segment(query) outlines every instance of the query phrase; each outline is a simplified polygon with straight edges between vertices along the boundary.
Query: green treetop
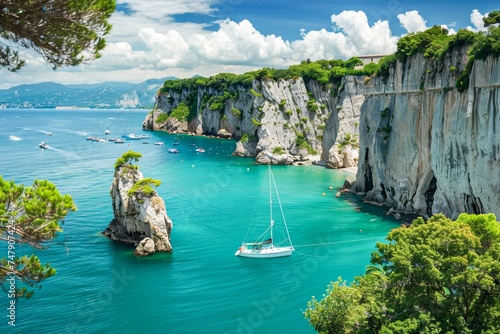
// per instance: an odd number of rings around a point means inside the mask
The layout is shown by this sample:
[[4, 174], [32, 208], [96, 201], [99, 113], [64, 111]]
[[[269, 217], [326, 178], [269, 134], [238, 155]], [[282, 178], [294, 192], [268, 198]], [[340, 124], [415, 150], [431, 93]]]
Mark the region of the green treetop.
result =
[[55, 269], [48, 264], [43, 265], [36, 255], [18, 257], [18, 253], [21, 248], [17, 245], [25, 244], [40, 249], [44, 247], [43, 243], [54, 238], [62, 229], [58, 222], [63, 220], [70, 211], [75, 211], [76, 207], [69, 195], [61, 195], [54, 184], [46, 180], [35, 180], [31, 187], [26, 187], [22, 185], [17, 185], [12, 181], [6, 181], [0, 175], [0, 238], [4, 247], [6, 256], [0, 260], [0, 285], [4, 291], [7, 291], [7, 279], [15, 276], [18, 281], [22, 282], [22, 286], [16, 285], [15, 297], [29, 297], [34, 292], [29, 290], [29, 287], [39, 287], [41, 281], [55, 274]]
[[18, 71], [26, 62], [19, 57], [18, 51], [11, 49], [7, 43], [23, 48], [31, 49], [42, 56], [55, 69], [62, 66], [75, 66], [99, 58], [100, 52], [105, 46], [105, 41], [103, 37], [111, 31], [111, 24], [107, 21], [116, 8], [116, 0], [13, 0], [11, 1], [2, 1], [0, 5], [0, 36], [5, 42], [0, 42], [0, 66], [12, 71]]
[[119, 158], [118, 158], [114, 165], [115, 170], [119, 169], [121, 166], [126, 165], [130, 165], [128, 166], [135, 169], [138, 168], [137, 166], [132, 164], [133, 161], [137, 162], [142, 156], [142, 154], [138, 152], [135, 152], [131, 150], [130, 150], [126, 152]]
[[368, 267], [365, 275], [358, 277], [349, 286], [341, 280], [331, 284], [324, 299], [310, 301], [305, 315], [318, 332], [324, 333], [497, 333], [500, 329], [500, 225], [493, 214], [473, 215], [461, 214], [455, 222], [442, 215], [435, 215], [427, 221], [417, 218], [410, 227], [397, 228], [390, 232], [385, 243], [377, 243], [377, 252], [372, 254], [372, 265]]

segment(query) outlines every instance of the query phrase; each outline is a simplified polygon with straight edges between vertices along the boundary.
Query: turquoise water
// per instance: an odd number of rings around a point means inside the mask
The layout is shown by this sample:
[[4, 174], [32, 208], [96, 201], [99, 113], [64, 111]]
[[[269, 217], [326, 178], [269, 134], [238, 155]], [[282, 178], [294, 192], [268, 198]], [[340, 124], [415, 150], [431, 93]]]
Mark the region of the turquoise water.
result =
[[[350, 173], [325, 169], [318, 166], [278, 166], [273, 169], [291, 236], [297, 250], [291, 257], [264, 260], [234, 257], [234, 253], [245, 236], [267, 167], [255, 165], [252, 158], [231, 157], [235, 141], [141, 131], [141, 127], [146, 111], [108, 110], [8, 110], [0, 110], [0, 176], [18, 183], [31, 184], [34, 179], [49, 179], [64, 193], [71, 194], [79, 209], [65, 219], [64, 230], [48, 249], [36, 252], [43, 262], [50, 262], [58, 274], [45, 281], [31, 299], [16, 302], [16, 328], [7, 326], [7, 296], [0, 293], [0, 332], [33, 333], [314, 333], [301, 313], [313, 295], [321, 297], [329, 282], [341, 276], [349, 280], [363, 272], [377, 241], [383, 241], [386, 232], [400, 224], [381, 214], [380, 209], [356, 204], [344, 197], [338, 198], [328, 186], [339, 187]], [[174, 223], [171, 239], [174, 250], [172, 254], [159, 254], [145, 258], [135, 257], [131, 247], [115, 243], [100, 235], [113, 217], [109, 192], [113, 177], [113, 163], [128, 149], [143, 153], [143, 157], [138, 163], [144, 175], [163, 181], [157, 190], [166, 202], [167, 210]], [[89, 142], [87, 136], [103, 136], [106, 129], [113, 138], [125, 133], [148, 134], [153, 138], [122, 144]], [[179, 141], [179, 154], [168, 154], [174, 141]], [[31, 249], [16, 245], [17, 255], [32, 253]], [[204, 148], [206, 153], [196, 153], [190, 143]], [[7, 255], [6, 245], [0, 244], [0, 258]], [[37, 146], [43, 140], [51, 147], [44, 151]], [[165, 146], [152, 145], [159, 141], [165, 142]], [[22, 140], [11, 140], [12, 135]]]

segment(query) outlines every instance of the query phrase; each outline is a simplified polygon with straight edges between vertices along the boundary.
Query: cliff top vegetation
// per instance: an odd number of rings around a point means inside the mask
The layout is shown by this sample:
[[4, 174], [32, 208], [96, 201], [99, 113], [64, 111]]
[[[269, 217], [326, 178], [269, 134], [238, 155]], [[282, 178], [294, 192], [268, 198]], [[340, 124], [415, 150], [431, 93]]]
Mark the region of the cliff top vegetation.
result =
[[230, 86], [242, 85], [250, 86], [254, 80], [277, 80], [282, 79], [287, 80], [301, 77], [305, 79], [313, 79], [324, 85], [338, 83], [343, 76], [350, 75], [365, 75], [369, 76], [374, 74], [385, 77], [389, 76], [389, 70], [397, 60], [403, 61], [419, 52], [429, 59], [443, 60], [446, 55], [457, 48], [469, 45], [469, 63], [465, 66], [457, 80], [457, 89], [462, 90], [468, 86], [468, 76], [474, 59], [485, 59], [490, 55], [500, 55], [500, 11], [493, 11], [483, 19], [485, 26], [490, 28], [485, 32], [473, 32], [463, 28], [453, 35], [448, 35], [449, 31], [439, 26], [435, 26], [422, 32], [410, 33], [398, 40], [396, 52], [389, 56], [382, 58], [378, 64], [371, 63], [358, 68], [363, 63], [359, 58], [353, 57], [346, 61], [338, 59], [312, 61], [308, 59], [284, 69], [264, 68], [238, 75], [231, 73], [221, 73], [208, 77], [196, 77], [185, 79], [166, 80], [159, 92], [190, 90], [200, 87], [209, 87], [222, 91], [228, 91]]

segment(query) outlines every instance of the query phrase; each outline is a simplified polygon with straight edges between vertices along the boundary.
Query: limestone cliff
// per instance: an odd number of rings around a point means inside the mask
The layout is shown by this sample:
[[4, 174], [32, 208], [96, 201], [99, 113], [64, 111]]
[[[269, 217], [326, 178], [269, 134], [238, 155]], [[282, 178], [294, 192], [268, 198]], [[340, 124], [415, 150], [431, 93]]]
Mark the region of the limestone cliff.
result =
[[138, 168], [133, 168], [128, 164], [124, 164], [115, 171], [113, 182], [110, 191], [114, 216], [114, 218], [103, 233], [113, 240], [134, 245], [136, 248], [134, 253], [138, 255], [147, 255], [157, 252], [172, 252], [172, 247], [170, 241], [170, 234], [172, 227], [172, 221], [168, 216], [163, 199], [157, 195], [156, 191], [150, 194], [145, 194], [141, 191], [129, 192], [137, 182], [144, 179], [142, 174]]
[[[366, 195], [366, 201], [382, 203], [392, 207], [396, 212], [415, 213], [427, 216], [440, 212], [454, 218], [461, 212], [477, 213], [491, 212], [500, 217], [500, 111], [500, 66], [498, 56], [474, 61], [467, 91], [460, 92], [455, 87], [459, 74], [468, 64], [467, 47], [455, 49], [440, 60], [430, 60], [419, 54], [397, 62], [390, 69], [388, 76], [346, 76], [336, 85], [320, 85], [317, 81], [298, 78], [287, 80], [256, 80], [249, 86], [231, 86], [232, 97], [225, 99], [221, 110], [211, 110], [206, 96], [221, 96], [225, 93], [209, 87], [185, 88], [180, 91], [171, 91], [158, 94], [156, 109], [148, 115], [142, 126], [147, 129], [188, 132], [200, 135], [216, 135], [222, 131], [239, 140], [234, 155], [255, 156], [259, 163], [288, 164], [306, 159], [319, 159], [320, 163], [333, 168], [348, 167], [359, 165], [356, 179], [351, 190]], [[190, 98], [196, 101], [196, 115], [188, 122], [181, 122], [171, 118], [158, 123], [161, 113], [170, 114], [181, 102]]]
[[460, 70], [466, 65], [468, 60], [466, 49], [452, 51], [443, 61], [430, 61], [419, 54], [408, 59], [405, 63], [397, 62], [388, 78], [371, 78], [369, 82], [357, 77], [345, 78], [346, 89], [353, 98], [364, 101], [359, 105], [360, 119], [360, 150], [359, 165], [354, 190], [365, 193], [367, 201], [374, 201], [395, 207], [396, 211], [426, 215], [442, 213], [454, 218], [461, 212], [475, 213], [490, 212], [500, 215], [500, 70], [499, 58], [491, 56], [483, 61], [475, 60], [471, 73], [468, 91], [460, 92], [454, 86]]
[[[341, 96], [333, 97], [332, 87], [324, 87], [314, 80], [305, 81], [301, 78], [286, 80], [255, 80], [250, 86], [238, 85], [230, 87], [228, 96], [219, 110], [212, 110], [207, 97], [218, 96], [223, 97], [226, 92], [209, 87], [184, 88], [180, 91], [171, 91], [158, 94], [155, 110], [148, 114], [143, 124], [143, 128], [151, 130], [163, 130], [172, 133], [191, 133], [199, 135], [211, 135], [229, 137], [240, 139], [234, 154], [244, 156], [255, 156], [258, 163], [287, 164], [308, 159], [330, 161], [333, 168], [356, 166], [357, 156], [357, 147], [356, 136], [359, 119], [358, 109], [353, 107], [354, 102], [350, 100], [339, 103], [345, 99]], [[196, 114], [190, 121], [180, 121], [172, 117], [162, 119], [160, 115], [164, 113], [169, 114], [184, 101], [192, 99], [194, 94]], [[347, 133], [352, 134], [353, 141], [339, 147], [340, 142]]]

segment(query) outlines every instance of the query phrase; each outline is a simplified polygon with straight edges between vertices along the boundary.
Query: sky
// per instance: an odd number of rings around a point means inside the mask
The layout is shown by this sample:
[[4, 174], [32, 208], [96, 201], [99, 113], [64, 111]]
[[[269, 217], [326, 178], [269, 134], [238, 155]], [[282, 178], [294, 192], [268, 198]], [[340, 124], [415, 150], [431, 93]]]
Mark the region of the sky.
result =
[[117, 9], [110, 19], [114, 29], [106, 36], [107, 44], [101, 58], [88, 64], [54, 70], [40, 57], [31, 50], [20, 50], [27, 63], [19, 72], [11, 73], [0, 67], [0, 89], [5, 89], [16, 85], [51, 81], [66, 84], [98, 83], [112, 81], [140, 83], [148, 79], [170, 77], [187, 78], [197, 75], [208, 76], [223, 72], [239, 74], [265, 67], [284, 68], [303, 60], [344, 59], [359, 55], [388, 54], [395, 52], [398, 39], [408, 33], [421, 31], [436, 25], [446, 27], [451, 34], [463, 28], [475, 31], [484, 29], [482, 17], [491, 11], [500, 10], [498, 0], [488, 0], [476, 2], [461, 0], [407, 1], [399, 0], [166, 0], [117, 0]]

